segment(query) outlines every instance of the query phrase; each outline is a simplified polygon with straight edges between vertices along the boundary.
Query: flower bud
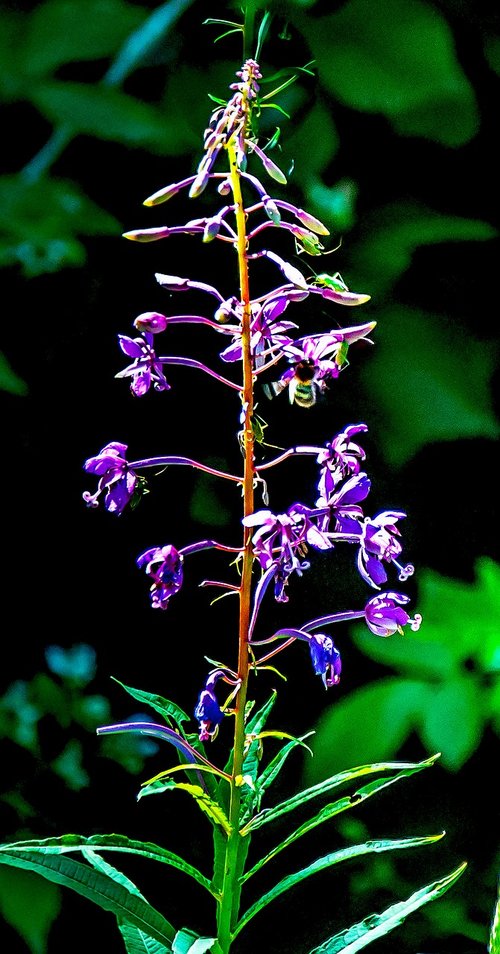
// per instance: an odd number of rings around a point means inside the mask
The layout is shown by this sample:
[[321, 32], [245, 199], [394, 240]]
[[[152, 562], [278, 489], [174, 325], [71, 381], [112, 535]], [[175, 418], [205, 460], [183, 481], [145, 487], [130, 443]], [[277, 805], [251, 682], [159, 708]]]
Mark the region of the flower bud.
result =
[[145, 312], [136, 317], [133, 324], [136, 329], [143, 332], [149, 332], [153, 334], [165, 331], [167, 325], [168, 319], [162, 314], [154, 312]]

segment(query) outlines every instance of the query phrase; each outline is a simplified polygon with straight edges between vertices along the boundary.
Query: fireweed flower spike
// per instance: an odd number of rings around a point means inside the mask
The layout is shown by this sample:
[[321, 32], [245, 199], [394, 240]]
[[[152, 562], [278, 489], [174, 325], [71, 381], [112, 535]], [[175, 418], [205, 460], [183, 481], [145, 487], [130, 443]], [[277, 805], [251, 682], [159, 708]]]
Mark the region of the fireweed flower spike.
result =
[[[408, 596], [389, 590], [366, 599], [363, 607], [319, 615], [299, 627], [291, 625], [261, 639], [262, 615], [273, 594], [278, 604], [288, 602], [288, 586], [321, 558], [334, 561], [340, 546], [354, 546], [362, 581], [378, 591], [387, 579], [386, 565], [393, 564], [403, 581], [414, 569], [400, 564], [401, 545], [397, 524], [406, 514], [388, 509], [371, 518], [362, 511], [371, 486], [359, 437], [368, 425], [348, 424], [322, 446], [302, 440], [288, 450], [262, 441], [258, 434], [268, 425], [256, 413], [256, 395], [268, 379], [266, 372], [283, 360], [271, 393], [288, 392], [291, 401], [309, 409], [331, 381], [337, 389], [349, 381], [347, 351], [376, 328], [373, 320], [343, 328], [337, 308], [363, 306], [371, 296], [351, 291], [338, 274], [305, 275], [295, 264], [298, 254], [322, 255], [328, 228], [310, 213], [276, 195], [255, 176], [255, 169], [283, 189], [287, 178], [269, 155], [278, 137], [263, 143], [257, 137], [258, 115], [295, 76], [261, 99], [261, 70], [255, 59], [247, 58], [237, 75], [227, 103], [217, 102], [204, 135], [204, 150], [195, 173], [152, 193], [144, 204], [151, 208], [183, 192], [194, 199], [204, 192], [203, 215], [180, 224], [127, 231], [124, 236], [135, 242], [197, 240], [200, 255], [211, 242], [213, 256], [221, 255], [221, 286], [157, 271], [156, 284], [171, 297], [183, 292], [189, 303], [186, 314], [165, 315], [157, 311], [144, 311], [132, 322], [137, 336], [121, 335], [118, 341], [129, 363], [116, 377], [129, 379], [133, 395], [156, 398], [163, 422], [169, 386], [163, 372], [167, 363], [200, 370], [217, 380], [224, 420], [234, 412], [238, 473], [220, 471], [199, 460], [170, 453], [128, 462], [126, 444], [111, 442], [84, 463], [85, 471], [98, 477], [97, 491], [83, 493], [86, 504], [120, 514], [143, 490], [142, 469], [160, 473], [170, 466], [188, 466], [235, 485], [242, 501], [236, 546], [205, 538], [176, 548], [172, 543], [149, 546], [136, 559], [150, 584], [151, 608], [165, 611], [186, 583], [184, 571], [188, 558], [202, 550], [218, 550], [218, 560], [227, 560], [229, 579], [207, 579], [199, 585], [218, 587], [237, 610], [234, 645], [229, 644], [229, 626], [211, 626], [217, 653], [233, 654], [229, 665], [206, 656], [212, 668], [196, 701], [191, 706], [199, 737], [185, 731], [191, 718], [175, 703], [149, 692], [124, 687], [131, 696], [159, 713], [164, 722], [124, 722], [98, 728], [99, 736], [118, 732], [148, 734], [172, 743], [179, 762], [145, 783], [141, 794], [160, 796], [174, 788], [189, 794], [214, 828], [213, 870], [210, 879], [167, 849], [109, 834], [102, 845], [160, 858], [207, 889], [215, 906], [214, 922], [201, 939], [188, 928], [176, 929], [85, 843], [71, 886], [91, 878], [105, 889], [94, 894], [116, 905], [127, 952], [137, 947], [230, 954], [235, 939], [255, 913], [293, 884], [324, 866], [342, 860], [343, 850], [332, 853], [287, 878], [241, 913], [241, 899], [246, 879], [295, 838], [330, 815], [308, 821], [248, 871], [246, 866], [252, 830], [308, 801], [318, 787], [324, 792], [361, 774], [359, 769], [333, 777], [271, 809], [260, 805], [288, 756], [304, 740], [265, 726], [274, 704], [276, 668], [267, 662], [306, 642], [311, 660], [305, 678], [318, 676], [326, 689], [338, 685], [341, 673], [340, 638], [350, 624], [361, 619], [375, 636], [389, 637], [420, 625], [420, 616], [407, 613]], [[170, 325], [191, 324], [192, 337], [209, 329], [226, 336], [219, 358], [235, 370], [233, 382], [194, 358], [160, 352], [158, 342]], [[309, 502], [282, 503], [255, 510], [255, 498], [264, 470], [293, 467], [298, 456], [309, 458], [312, 473]], [[437, 840], [412, 838], [395, 842], [367, 842], [348, 851], [363, 854]], [[210, 625], [201, 627], [187, 618], [185, 626], [191, 653], [198, 634], [200, 652], [205, 652]], [[330, 330], [314, 332], [306, 302], [317, 295], [316, 303]], [[216, 752], [229, 735], [229, 753], [209, 762], [204, 747], [217, 739]], [[271, 275], [272, 288], [253, 292], [253, 275]], [[321, 945], [347, 951], [347, 931]], [[258, 48], [267, 34], [271, 19], [264, 13], [259, 24]], [[37, 871], [52, 858], [52, 844], [37, 856]], [[398, 766], [378, 764], [361, 767], [364, 775]], [[267, 692], [263, 702], [250, 697], [250, 685]], [[165, 614], [166, 640], [179, 642], [168, 630], [171, 614]], [[190, 311], [192, 295], [200, 299], [199, 315]], [[366, 798], [381, 786], [379, 781], [363, 788]], [[422, 768], [412, 764], [388, 782]], [[281, 747], [268, 757], [268, 736]], [[255, 3], [246, 24], [261, 16]], [[277, 447], [278, 455], [266, 461], [267, 447]], [[386, 912], [376, 919], [379, 926], [392, 919]], [[228, 259], [236, 272], [230, 285]], [[327, 628], [339, 624], [334, 640]], [[175, 681], [175, 667], [170, 667], [167, 677]], [[263, 462], [256, 464], [256, 442]], [[240, 25], [223, 22], [234, 32]], [[74, 847], [64, 840], [63, 852]]]

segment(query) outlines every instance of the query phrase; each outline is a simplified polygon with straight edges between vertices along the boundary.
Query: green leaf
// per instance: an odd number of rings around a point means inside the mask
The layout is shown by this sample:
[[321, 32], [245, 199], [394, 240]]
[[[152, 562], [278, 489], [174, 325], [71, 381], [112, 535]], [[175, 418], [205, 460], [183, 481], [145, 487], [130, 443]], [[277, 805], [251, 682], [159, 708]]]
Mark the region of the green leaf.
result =
[[[417, 725], [433, 690], [431, 686], [419, 681], [393, 677], [388, 677], [354, 691], [327, 709], [320, 718], [312, 746], [315, 757], [305, 765], [305, 779], [310, 782], [348, 764], [370, 762], [376, 757], [389, 758], [394, 755], [410, 733]], [[375, 725], [378, 731], [373, 731]]]
[[371, 764], [359, 765], [325, 779], [271, 808], [266, 808], [252, 819], [240, 832], [244, 835], [296, 809], [301, 807], [312, 799], [327, 794], [334, 789], [364, 776], [383, 772], [411, 770], [419, 766], [424, 766], [428, 760], [423, 763], [405, 762], [375, 762]]
[[375, 300], [388, 293], [394, 284], [410, 266], [413, 252], [421, 246], [461, 241], [469, 242], [491, 240], [499, 233], [491, 224], [481, 220], [443, 214], [420, 203], [407, 201], [401, 201], [378, 208], [364, 220], [362, 237], [352, 249], [352, 260], [355, 264], [356, 274], [362, 277], [363, 284]]
[[18, 845], [0, 847], [0, 863], [31, 871], [41, 875], [48, 880], [69, 888], [120, 918], [127, 920], [164, 945], [169, 948], [175, 934], [174, 928], [161, 914], [145, 901], [131, 893], [127, 888], [117, 884], [109, 877], [87, 865], [61, 854], [46, 853], [41, 849], [24, 849]]
[[[163, 791], [172, 791], [175, 789], [185, 791], [193, 797], [201, 811], [206, 814], [212, 824], [219, 826], [229, 835], [231, 827], [228, 819], [220, 805], [212, 799], [209, 796], [200, 786], [187, 783], [172, 783], [171, 785], [165, 784]], [[143, 791], [140, 794], [150, 794], [152, 793]]]
[[0, 12], [0, 96], [3, 101], [15, 100], [20, 93], [20, 80], [17, 54], [26, 28], [26, 17], [17, 12], [6, 10], [5, 6]]
[[74, 234], [91, 235], [120, 234], [121, 228], [118, 221], [94, 203], [71, 181], [51, 178], [28, 183], [21, 174], [0, 177], [0, 265], [21, 265], [25, 275], [31, 277], [48, 272], [52, 272], [69, 265], [80, 265], [85, 259], [85, 248], [74, 238]]
[[96, 672], [96, 652], [93, 646], [83, 643], [79, 643], [67, 648], [56, 645], [48, 645], [45, 650], [45, 656], [48, 668], [55, 674], [77, 686], [84, 687], [94, 679]]
[[7, 689], [0, 701], [0, 736], [8, 737], [17, 744], [37, 754], [39, 749], [38, 722], [43, 713], [37, 701], [33, 699], [30, 684], [23, 680], [15, 680]]
[[[438, 318], [410, 308], [388, 306], [377, 326], [376, 347], [361, 370], [363, 384], [392, 438], [384, 443], [384, 451], [390, 465], [398, 467], [412, 457], [420, 447], [432, 442], [478, 437], [497, 438], [500, 430], [492, 405], [491, 378], [497, 363], [495, 343], [478, 341], [456, 323], [451, 327]], [[468, 370], [464, 375], [464, 360]]]
[[105, 79], [108, 84], [117, 85], [122, 83], [128, 75], [136, 69], [144, 66], [147, 59], [165, 38], [178, 19], [192, 4], [194, 0], [167, 0], [151, 12], [140, 26], [127, 37], [118, 55], [107, 72]]
[[5, 849], [18, 853], [21, 858], [25, 852], [31, 853], [36, 852], [42, 856], [59, 855], [89, 849], [95, 852], [114, 851], [148, 858], [171, 866], [193, 878], [201, 886], [212, 894], [211, 882], [195, 868], [177, 855], [153, 843], [130, 839], [126, 836], [113, 833], [109, 835], [96, 835], [88, 837], [77, 834], [69, 834], [54, 838], [27, 840], [0, 847], [0, 854]]
[[496, 34], [486, 34], [484, 41], [484, 53], [488, 63], [492, 70], [500, 76], [500, 37]]
[[159, 695], [136, 689], [126, 685], [114, 677], [111, 677], [113, 681], [118, 683], [124, 690], [136, 700], [149, 706], [159, 713], [165, 720], [168, 724], [172, 719], [182, 732], [182, 723], [191, 721], [189, 716], [176, 704]]
[[[353, 642], [367, 657], [381, 664], [413, 676], [417, 671], [422, 680], [442, 680], [456, 673], [458, 664], [454, 647], [447, 644], [453, 639], [453, 631], [449, 631], [450, 639], [443, 643], [433, 639], [433, 633], [428, 630], [429, 622], [427, 615], [424, 615], [425, 623], [419, 631], [401, 635], [397, 633], [388, 638], [381, 638], [368, 631], [366, 625], [352, 627]], [[423, 570], [419, 581], [424, 591], [426, 570]], [[446, 606], [438, 605], [446, 617]], [[419, 598], [419, 612], [424, 608]]]
[[318, 178], [314, 178], [305, 184], [305, 189], [309, 203], [321, 220], [327, 222], [332, 232], [334, 230], [344, 234], [351, 230], [356, 220], [355, 204], [358, 193], [358, 186], [352, 179], [344, 178], [340, 180], [333, 186], [327, 186]]
[[305, 31], [316, 63], [320, 80], [341, 102], [354, 109], [386, 115], [399, 134], [423, 136], [450, 146], [457, 146], [468, 142], [477, 132], [479, 121], [478, 110], [473, 90], [457, 59], [453, 34], [448, 24], [436, 8], [418, 0], [388, 0], [383, 4], [374, 5], [368, 0], [349, 0], [334, 14], [314, 19]]
[[76, 739], [69, 739], [65, 747], [58, 757], [52, 761], [51, 765], [53, 769], [65, 782], [68, 787], [74, 791], [78, 791], [87, 786], [90, 782], [90, 778], [83, 766], [83, 748], [81, 742]]
[[489, 558], [483, 557], [476, 561], [474, 582], [470, 583], [443, 576], [428, 569], [423, 570], [419, 582], [419, 608], [426, 623], [418, 633], [412, 634], [411, 639], [425, 638], [436, 646], [443, 645], [454, 655], [456, 664], [470, 664], [471, 657], [476, 663], [477, 668], [485, 673], [500, 671], [500, 636], [496, 620], [500, 611], [500, 566]]
[[33, 91], [32, 101], [48, 120], [57, 125], [69, 125], [75, 132], [136, 147], [142, 147], [159, 154], [179, 154], [178, 131], [171, 114], [162, 112], [159, 108], [141, 101], [118, 90], [100, 85], [92, 85], [68, 81], [45, 81], [38, 84]]
[[23, 41], [18, 52], [20, 69], [28, 75], [37, 76], [50, 73], [65, 63], [101, 59], [113, 55], [126, 40], [130, 32], [134, 30], [145, 20], [147, 12], [139, 6], [119, 0], [73, 0], [49, 0], [35, 6], [25, 25]]
[[500, 672], [500, 635], [497, 623], [500, 613], [500, 566], [490, 558], [482, 557], [475, 562], [475, 582], [470, 583], [443, 576], [429, 569], [423, 569], [419, 575], [419, 593], [418, 610], [423, 616], [424, 624], [418, 631], [401, 637], [397, 635], [388, 639], [380, 639], [370, 634], [365, 626], [352, 628], [356, 645], [372, 659], [405, 672], [418, 673], [421, 678], [440, 682], [464, 672], [473, 663], [476, 671], [489, 675]]
[[488, 954], [500, 954], [500, 881], [498, 884], [498, 891], [496, 903], [491, 922], [488, 950]]
[[389, 840], [375, 840], [341, 849], [318, 859], [310, 865], [284, 878], [272, 889], [255, 902], [243, 915], [236, 926], [233, 937], [237, 935], [252, 918], [269, 903], [298, 883], [306, 878], [338, 863], [368, 854], [412, 848], [434, 843], [442, 838], [444, 833], [438, 835]]
[[[26, 383], [13, 369], [4, 354], [0, 351], [0, 389], [12, 394], [25, 397], [28, 393], [28, 387]], [[1, 244], [0, 246], [0, 262], [1, 260]]]
[[[61, 905], [61, 894], [58, 887], [33, 875], [29, 871], [0, 869], [0, 911], [6, 922], [12, 926], [24, 940], [33, 954], [43, 954], [47, 949], [47, 941], [50, 929], [59, 913]], [[29, 917], [27, 917], [27, 899], [29, 899]]]
[[134, 883], [130, 879], [117, 869], [104, 860], [94, 849], [87, 847], [82, 847], [82, 854], [85, 860], [91, 864], [94, 868], [109, 877], [119, 885], [126, 888], [131, 893], [144, 900], [145, 898]]
[[[290, 753], [299, 746], [304, 746], [304, 740], [314, 734], [314, 732], [309, 732], [300, 738], [296, 738], [287, 743], [267, 765], [262, 772], [258, 779], [258, 788], [261, 795], [270, 787], [277, 777]], [[309, 746], [305, 746], [308, 750]]]
[[189, 929], [183, 928], [175, 936], [172, 948], [172, 954], [205, 954], [209, 951], [214, 950], [214, 944], [219, 950], [217, 939], [208, 937], [201, 937]]
[[[294, 123], [290, 129], [283, 146], [283, 163], [286, 169], [292, 164], [300, 171], [301, 179], [306, 185], [312, 178], [316, 179], [332, 161], [339, 149], [339, 137], [332, 118], [331, 112], [322, 102], [315, 102], [301, 123]], [[314, 150], [310, 147], [314, 142]]]
[[122, 936], [127, 954], [170, 954], [172, 948], [168, 948], [154, 939], [147, 935], [140, 929], [126, 921], [122, 920], [118, 920], [118, 927]]
[[434, 756], [396, 774], [387, 779], [383, 778], [371, 782], [357, 790], [353, 794], [344, 796], [332, 803], [325, 805], [317, 815], [307, 821], [282, 841], [271, 851], [262, 858], [248, 871], [242, 879], [243, 882], [247, 880], [268, 862], [284, 849], [308, 832], [324, 822], [345, 811], [355, 807], [376, 793], [402, 779], [433, 765], [438, 757]]
[[391, 905], [382, 915], [374, 914], [327, 940], [320, 946], [311, 951], [310, 954], [354, 954], [375, 940], [387, 934], [395, 928], [402, 924], [406, 917], [430, 901], [436, 900], [452, 887], [465, 870], [467, 863], [463, 863], [446, 877], [428, 885], [413, 894], [405, 901]]
[[247, 735], [252, 735], [260, 733], [264, 727], [275, 703], [277, 697], [277, 693], [274, 689], [268, 700], [247, 722], [245, 729]]
[[443, 766], [453, 771], [457, 771], [475, 751], [481, 738], [483, 726], [483, 707], [482, 690], [478, 681], [470, 673], [433, 687], [429, 695], [427, 705], [424, 711], [420, 734], [424, 743], [430, 749], [435, 751], [437, 746], [441, 754]]

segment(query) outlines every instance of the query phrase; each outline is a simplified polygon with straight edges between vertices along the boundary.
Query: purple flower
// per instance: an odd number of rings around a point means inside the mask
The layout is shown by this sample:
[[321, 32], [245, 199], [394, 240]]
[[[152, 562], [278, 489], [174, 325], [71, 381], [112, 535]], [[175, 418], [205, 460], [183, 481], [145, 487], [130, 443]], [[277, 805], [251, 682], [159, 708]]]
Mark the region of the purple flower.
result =
[[134, 472], [130, 470], [125, 456], [127, 445], [116, 442], [111, 442], [101, 449], [97, 456], [87, 459], [83, 467], [86, 471], [99, 475], [98, 489], [94, 495], [87, 491], [83, 493], [83, 498], [89, 507], [97, 508], [99, 495], [105, 491], [105, 506], [108, 511], [120, 514], [133, 495], [139, 479]]
[[335, 522], [334, 531], [344, 533], [361, 533], [362, 529], [363, 511], [358, 502], [364, 500], [370, 491], [371, 483], [366, 473], [361, 472], [349, 478], [349, 479], [326, 499], [320, 497], [317, 502], [317, 506], [321, 508], [328, 507], [329, 513], [321, 524], [323, 531], [327, 530], [329, 522], [333, 518]]
[[[295, 323], [288, 321], [281, 321], [277, 320], [289, 304], [288, 299], [284, 296], [274, 297], [270, 302], [261, 307], [251, 306], [254, 313], [251, 322], [251, 350], [256, 358], [256, 367], [260, 367], [264, 361], [266, 356], [271, 358], [275, 350], [292, 343], [292, 339], [284, 332], [298, 327]], [[235, 336], [233, 343], [224, 350], [220, 356], [225, 362], [241, 361], [242, 355], [241, 332]]]
[[183, 557], [173, 545], [167, 545], [163, 547], [154, 547], [147, 550], [138, 557], [136, 562], [139, 567], [145, 566], [147, 575], [153, 580], [150, 590], [151, 594], [152, 608], [166, 610], [170, 597], [179, 591], [183, 582]]
[[408, 603], [410, 599], [407, 595], [394, 592], [386, 592], [378, 595], [369, 600], [365, 608], [365, 619], [370, 630], [377, 635], [384, 637], [392, 636], [396, 631], [402, 634], [404, 626], [409, 623], [413, 631], [417, 631], [423, 618], [418, 614], [412, 619], [402, 606]]
[[215, 684], [224, 674], [222, 670], [216, 670], [209, 675], [204, 688], [200, 693], [197, 705], [194, 712], [195, 718], [200, 722], [199, 735], [200, 741], [209, 741], [215, 738], [224, 714], [220, 708], [213, 690]]
[[365, 459], [365, 454], [362, 448], [351, 439], [355, 434], [369, 430], [365, 424], [348, 425], [342, 432], [335, 436], [322, 452], [318, 456], [317, 461], [321, 468], [320, 478], [318, 484], [318, 490], [321, 497], [327, 499], [340, 481], [349, 474], [358, 475], [360, 468], [360, 462]]
[[308, 637], [309, 647], [313, 666], [315, 673], [321, 677], [326, 689], [339, 683], [341, 671], [341, 659], [339, 651], [336, 648], [331, 637], [321, 634], [313, 634]]
[[167, 317], [160, 313], [154, 312], [145, 312], [136, 317], [133, 323], [134, 327], [139, 331], [154, 334], [165, 331], [168, 321]]
[[313, 520], [316, 511], [296, 502], [286, 513], [276, 515], [267, 509], [259, 511], [243, 519], [244, 526], [259, 527], [252, 539], [255, 555], [263, 571], [275, 565], [275, 597], [278, 602], [287, 602], [288, 598], [285, 591], [285, 587], [291, 574], [295, 571], [299, 576], [311, 565], [304, 559], [309, 544], [318, 549], [328, 549], [333, 546], [328, 537], [321, 531]]
[[377, 590], [387, 579], [387, 574], [381, 561], [392, 562], [399, 569], [399, 580], [404, 580], [415, 571], [411, 563], [404, 567], [397, 561], [402, 549], [401, 544], [397, 538], [401, 535], [395, 525], [398, 519], [404, 518], [406, 514], [402, 512], [383, 511], [373, 518], [366, 518], [362, 530], [360, 541], [360, 549], [358, 555], [358, 568], [362, 578]]
[[152, 383], [156, 391], [163, 391], [171, 389], [162, 371], [162, 365], [157, 358], [153, 346], [153, 334], [146, 330], [143, 336], [133, 339], [124, 335], [118, 336], [121, 349], [129, 357], [134, 359], [132, 363], [116, 375], [116, 378], [132, 377], [130, 388], [134, 395], [138, 397], [142, 396], [148, 391]]
[[294, 571], [301, 575], [303, 571], [309, 568], [310, 564], [303, 559], [307, 549], [304, 520], [299, 521], [288, 514], [275, 515], [270, 510], [261, 510], [244, 519], [243, 525], [260, 527], [253, 536], [254, 553], [262, 569], [266, 570], [273, 565], [276, 567], [275, 582], [275, 599], [280, 602], [287, 602], [288, 598], [285, 592], [285, 588], [289, 577]]

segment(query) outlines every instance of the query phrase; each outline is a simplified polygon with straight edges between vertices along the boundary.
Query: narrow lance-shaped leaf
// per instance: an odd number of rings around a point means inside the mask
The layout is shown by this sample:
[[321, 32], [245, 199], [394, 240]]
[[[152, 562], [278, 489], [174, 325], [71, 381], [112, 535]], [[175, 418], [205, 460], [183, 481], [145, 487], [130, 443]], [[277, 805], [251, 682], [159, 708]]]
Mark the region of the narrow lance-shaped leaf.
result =
[[114, 833], [109, 835], [95, 835], [88, 837], [77, 834], [69, 834], [58, 837], [25, 841], [5, 845], [0, 850], [0, 862], [2, 851], [6, 850], [22, 857], [26, 853], [38, 852], [42, 855], [60, 855], [90, 849], [98, 852], [111, 851], [145, 857], [166, 864], [179, 870], [191, 877], [211, 893], [211, 882], [194, 867], [176, 854], [153, 843], [130, 839], [126, 836]]
[[199, 807], [207, 816], [212, 823], [221, 827], [227, 835], [230, 833], [231, 827], [228, 819], [222, 807], [207, 794], [200, 786], [187, 783], [177, 783], [167, 777], [167, 773], [162, 773], [143, 787], [138, 797], [177, 790], [185, 791], [193, 797]]
[[201, 937], [189, 929], [183, 928], [175, 936], [171, 954], [205, 954], [210, 951], [220, 953], [220, 948], [216, 937]]
[[467, 865], [463, 863], [446, 877], [430, 884], [411, 895], [406, 901], [397, 903], [391, 906], [381, 915], [374, 914], [343, 932], [334, 936], [308, 954], [354, 954], [372, 942], [388, 933], [401, 924], [407, 916], [428, 902], [438, 898], [451, 888], [464, 871]]
[[266, 790], [276, 778], [281, 770], [289, 754], [298, 746], [304, 744], [304, 739], [315, 733], [311, 732], [300, 738], [294, 739], [287, 743], [268, 764], [260, 775], [255, 781], [255, 791], [253, 800], [246, 805], [240, 816], [240, 824], [244, 824], [247, 819], [252, 812], [254, 807], [259, 809], [262, 798]]
[[[251, 777], [254, 782], [256, 778], [258, 770], [258, 759], [257, 755], [260, 745], [258, 741], [250, 738], [261, 732], [268, 718], [276, 700], [277, 693], [274, 690], [266, 703], [249, 719], [246, 725], [246, 738], [250, 739], [243, 767], [243, 775]], [[225, 767], [225, 771], [229, 773], [232, 771], [233, 757], [233, 750], [230, 755]]]
[[123, 939], [127, 954], [170, 954], [172, 948], [166, 948], [164, 945], [147, 935], [140, 929], [126, 921], [118, 919], [118, 927]]
[[116, 916], [127, 920], [164, 945], [170, 951], [175, 929], [161, 914], [144, 900], [106, 875], [85, 864], [63, 855], [46, 854], [39, 850], [14, 851], [15, 846], [5, 846], [0, 849], [0, 863], [30, 870], [56, 883], [70, 888]]
[[500, 881], [497, 899], [492, 919], [491, 925], [488, 950], [489, 954], [500, 954]]
[[136, 700], [149, 706], [159, 713], [166, 721], [173, 720], [182, 733], [182, 723], [190, 721], [190, 717], [176, 704], [157, 694], [152, 694], [148, 692], [131, 687], [112, 676], [113, 681], [117, 682], [124, 690]]
[[435, 755], [420, 763], [390, 762], [368, 764], [344, 771], [321, 782], [299, 793], [269, 809], [265, 809], [253, 818], [242, 830], [243, 835], [303, 805], [311, 799], [322, 795], [341, 785], [366, 775], [395, 770], [399, 771], [430, 767], [439, 756]]
[[343, 796], [338, 800], [323, 807], [319, 813], [307, 821], [282, 841], [272, 850], [255, 864], [252, 869], [247, 872], [242, 880], [246, 881], [269, 861], [284, 849], [308, 832], [319, 825], [344, 811], [354, 808], [363, 801], [397, 781], [415, 773], [426, 767], [426, 763], [422, 763], [411, 770], [409, 769], [393, 776], [388, 779], [384, 778], [373, 781], [362, 787], [350, 795]]
[[133, 882], [125, 875], [113, 866], [107, 862], [92, 848], [86, 847], [82, 847], [82, 854], [85, 860], [94, 868], [113, 880], [118, 884], [124, 887], [134, 895], [145, 900], [144, 896]]
[[403, 839], [370, 841], [336, 851], [318, 859], [310, 865], [282, 879], [275, 887], [265, 894], [246, 911], [238, 923], [233, 936], [235, 937], [252, 918], [269, 903], [298, 883], [310, 876], [341, 862], [368, 854], [418, 847], [436, 842], [444, 836], [443, 832], [436, 835]]

